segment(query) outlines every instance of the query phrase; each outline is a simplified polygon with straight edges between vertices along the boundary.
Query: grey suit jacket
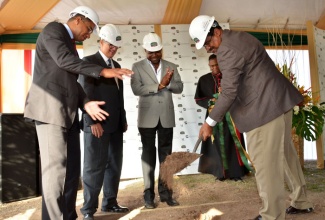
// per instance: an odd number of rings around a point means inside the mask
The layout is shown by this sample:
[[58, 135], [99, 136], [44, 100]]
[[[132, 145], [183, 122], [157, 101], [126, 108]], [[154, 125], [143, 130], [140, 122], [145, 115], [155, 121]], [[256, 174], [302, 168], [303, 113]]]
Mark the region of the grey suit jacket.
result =
[[302, 96], [296, 88], [277, 69], [274, 63], [268, 55], [263, 45], [254, 37], [248, 33], [224, 30], [222, 36], [222, 41], [216, 54], [219, 66], [223, 76], [221, 82], [222, 92], [214, 108], [209, 116], [213, 119], [218, 122], [222, 121], [224, 114], [229, 110], [234, 121], [237, 127], [240, 132], [247, 132], [265, 124], [291, 109], [303, 100]]
[[55, 22], [51, 22], [43, 29], [38, 38], [36, 44], [36, 49], [35, 62], [33, 74], [33, 80], [28, 94], [26, 99], [24, 117], [38, 121], [70, 128], [77, 112], [78, 107], [83, 108], [84, 104], [89, 101], [79, 83], [77, 82], [78, 74], [82, 74], [97, 78], [104, 67], [84, 62], [75, 55], [75, 50], [69, 34], [63, 24]]
[[169, 86], [159, 91], [158, 92], [158, 88], [160, 81], [157, 80], [156, 76], [154, 71], [150, 65], [147, 59], [145, 59], [133, 64], [132, 69], [134, 73], [131, 78], [131, 87], [133, 92], [135, 96], [140, 96], [139, 100], [138, 109], [138, 127], [145, 128], [151, 128], [156, 127], [160, 118], [161, 123], [164, 128], [168, 128], [175, 127], [175, 119], [174, 106], [172, 98], [172, 93], [178, 94], [183, 91], [183, 84], [176, 65], [172, 63], [165, 60], [161, 60], [162, 70], [161, 78], [167, 73], [167, 67], [174, 69], [174, 73]]

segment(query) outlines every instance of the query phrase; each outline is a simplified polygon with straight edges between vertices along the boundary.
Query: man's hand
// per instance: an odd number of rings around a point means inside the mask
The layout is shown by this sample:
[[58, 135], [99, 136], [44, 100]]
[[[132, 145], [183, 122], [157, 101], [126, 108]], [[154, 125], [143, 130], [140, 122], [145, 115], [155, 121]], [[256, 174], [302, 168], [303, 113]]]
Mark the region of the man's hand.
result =
[[100, 76], [102, 76], [106, 78], [112, 78], [116, 77], [122, 80], [123, 80], [123, 76], [125, 76], [130, 77], [133, 73], [134, 72], [128, 69], [123, 68], [119, 68], [107, 69], [106, 68], [101, 71]]
[[206, 141], [206, 139], [212, 135], [212, 127], [210, 126], [205, 122], [202, 126], [199, 132], [199, 137], [202, 137], [202, 140], [205, 141]]
[[96, 124], [91, 125], [91, 129], [92, 133], [95, 137], [100, 138], [103, 134], [104, 131], [100, 123], [96, 123]]
[[174, 70], [170, 70], [169, 66], [167, 69], [167, 72], [162, 79], [160, 83], [161, 85], [165, 87], [169, 85], [170, 82], [174, 72]]
[[86, 111], [90, 116], [93, 120], [97, 120], [101, 121], [106, 119], [105, 115], [106, 116], [110, 116], [109, 115], [106, 111], [103, 110], [98, 106], [103, 105], [106, 103], [103, 101], [90, 101], [85, 104], [84, 108]]

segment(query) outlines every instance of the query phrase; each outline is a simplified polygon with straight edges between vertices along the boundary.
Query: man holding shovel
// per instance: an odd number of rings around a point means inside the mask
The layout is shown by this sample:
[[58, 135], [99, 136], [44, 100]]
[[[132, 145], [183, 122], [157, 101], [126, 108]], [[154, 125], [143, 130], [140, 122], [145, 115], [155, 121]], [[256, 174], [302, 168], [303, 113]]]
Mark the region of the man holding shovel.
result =
[[[143, 46], [147, 58], [138, 62], [133, 64], [134, 75], [131, 79], [131, 87], [135, 95], [140, 97], [138, 107], [138, 127], [142, 143], [142, 164], [144, 183], [144, 194], [145, 208], [152, 209], [156, 207], [154, 200], [155, 194], [154, 189], [155, 183], [156, 149], [155, 143], [156, 141], [156, 133], [158, 136], [158, 151], [159, 163], [164, 162], [166, 157], [171, 154], [172, 150], [173, 128], [175, 125], [175, 120], [174, 107], [172, 97], [172, 93], [178, 94], [183, 91], [183, 84], [175, 64], [162, 59], [162, 46], [160, 38], [156, 33], [148, 33], [143, 40]], [[172, 198], [172, 190], [168, 189], [165, 183], [159, 177], [158, 184], [158, 189], [161, 202], [165, 202], [170, 206], [176, 206], [180, 204], [176, 200]]]
[[[205, 140], [211, 136], [213, 126], [222, 120], [227, 111], [229, 111], [239, 131], [246, 132], [248, 151], [256, 172], [256, 179], [258, 190], [263, 203], [256, 220], [269, 220], [274, 219], [285, 220], [285, 214], [309, 213], [313, 211], [313, 205], [308, 201], [306, 193], [306, 184], [298, 158], [291, 139], [292, 117], [292, 108], [303, 100], [302, 96], [289, 80], [278, 71], [274, 63], [268, 55], [263, 45], [258, 40], [248, 33], [228, 30], [223, 30], [214, 18], [206, 15], [201, 15], [192, 20], [188, 33], [195, 42], [197, 50], [205, 46], [206, 51], [216, 54], [218, 63], [223, 76], [221, 83], [222, 90], [214, 107], [200, 130], [199, 135]], [[284, 183], [285, 179], [291, 192], [291, 206], [285, 210], [285, 190]]]

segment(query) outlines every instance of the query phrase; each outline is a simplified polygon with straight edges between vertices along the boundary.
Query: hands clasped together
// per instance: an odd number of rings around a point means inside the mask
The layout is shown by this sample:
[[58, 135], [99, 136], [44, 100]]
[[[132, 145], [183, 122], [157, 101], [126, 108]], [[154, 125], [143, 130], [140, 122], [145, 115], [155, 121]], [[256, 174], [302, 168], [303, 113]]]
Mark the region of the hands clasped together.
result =
[[161, 83], [160, 81], [158, 89], [160, 90], [166, 87], [170, 84], [172, 77], [174, 73], [174, 70], [170, 70], [169, 66], [167, 69], [167, 72], [161, 80]]

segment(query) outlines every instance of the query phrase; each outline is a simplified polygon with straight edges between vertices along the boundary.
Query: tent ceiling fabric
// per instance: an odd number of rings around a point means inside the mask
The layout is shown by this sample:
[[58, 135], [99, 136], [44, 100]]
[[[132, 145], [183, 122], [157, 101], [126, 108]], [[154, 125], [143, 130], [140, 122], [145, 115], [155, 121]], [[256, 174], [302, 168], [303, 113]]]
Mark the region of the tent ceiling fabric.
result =
[[310, 20], [315, 25], [318, 23], [323, 26], [318, 28], [325, 29], [325, 18], [324, 14], [325, 4], [325, 0], [251, 0], [247, 1], [239, 0], [131, 0], [35, 0], [0, 0], [0, 34], [16, 31], [21, 31], [40, 30], [48, 23], [52, 21], [66, 22], [70, 11], [74, 8], [80, 5], [85, 5], [93, 8], [99, 15], [101, 25], [108, 23], [119, 24], [132, 24], [136, 25], [149, 24], [159, 25], [160, 24], [189, 24], [194, 17], [200, 14], [213, 15], [219, 23], [229, 23], [231, 29], [263, 29], [272, 30], [276, 29], [299, 30], [306, 30], [306, 22]]

